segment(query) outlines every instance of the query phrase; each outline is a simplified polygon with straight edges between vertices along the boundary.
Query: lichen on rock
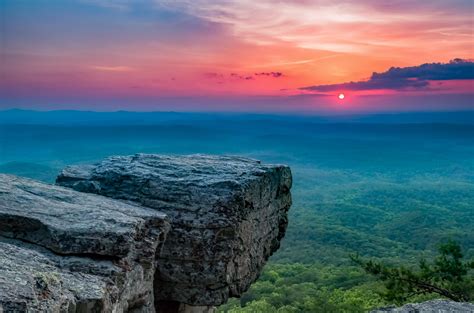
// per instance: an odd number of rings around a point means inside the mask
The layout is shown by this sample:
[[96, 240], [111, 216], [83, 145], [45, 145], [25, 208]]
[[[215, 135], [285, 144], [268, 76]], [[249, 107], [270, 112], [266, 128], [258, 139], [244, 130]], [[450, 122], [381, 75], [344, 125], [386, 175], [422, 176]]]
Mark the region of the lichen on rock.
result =
[[0, 308], [5, 312], [123, 312], [134, 309], [144, 312], [153, 310], [153, 290], [155, 267], [155, 254], [163, 242], [170, 226], [166, 216], [162, 213], [100, 196], [85, 194], [61, 187], [46, 184], [23, 178], [0, 174]]
[[110, 157], [95, 165], [70, 166], [63, 170], [57, 179], [57, 184], [78, 190], [134, 202], [165, 213], [170, 217], [172, 228], [157, 262], [156, 283], [164, 288], [155, 289], [155, 301], [175, 301], [199, 306], [218, 305], [226, 302], [229, 296], [240, 296], [259, 275], [268, 257], [278, 248], [287, 226], [287, 213], [291, 203], [290, 191], [292, 180], [290, 168], [280, 165], [265, 165], [255, 160], [238, 157], [199, 155], [183, 156], [167, 156], [139, 154], [132, 156]]
[[278, 247], [288, 224], [287, 213], [291, 203], [290, 189], [292, 181], [290, 168], [279, 165], [266, 165], [248, 158], [198, 155], [186, 156], [139, 155], [108, 158], [98, 164], [67, 167], [58, 177], [56, 186], [14, 176], [0, 174], [0, 312], [179, 312], [196, 313], [213, 312], [215, 306], [225, 303], [229, 297], [241, 295], [259, 275], [268, 258]]

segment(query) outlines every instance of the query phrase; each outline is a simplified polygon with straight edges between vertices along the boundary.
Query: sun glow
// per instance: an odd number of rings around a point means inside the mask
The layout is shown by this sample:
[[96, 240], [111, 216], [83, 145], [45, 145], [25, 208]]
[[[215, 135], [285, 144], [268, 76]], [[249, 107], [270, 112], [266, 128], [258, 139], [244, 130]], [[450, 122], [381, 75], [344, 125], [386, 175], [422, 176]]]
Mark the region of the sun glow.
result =
[[340, 93], [338, 96], [339, 99], [342, 100], [346, 97], [345, 96], [343, 93]]

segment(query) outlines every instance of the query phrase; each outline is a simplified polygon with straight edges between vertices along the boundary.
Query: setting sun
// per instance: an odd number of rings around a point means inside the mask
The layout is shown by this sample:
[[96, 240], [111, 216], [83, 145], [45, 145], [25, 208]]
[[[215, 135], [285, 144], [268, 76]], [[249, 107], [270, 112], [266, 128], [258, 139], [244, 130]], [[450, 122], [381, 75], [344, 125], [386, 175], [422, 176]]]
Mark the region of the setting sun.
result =
[[346, 97], [345, 96], [343, 93], [340, 93], [338, 96], [339, 99], [342, 100]]

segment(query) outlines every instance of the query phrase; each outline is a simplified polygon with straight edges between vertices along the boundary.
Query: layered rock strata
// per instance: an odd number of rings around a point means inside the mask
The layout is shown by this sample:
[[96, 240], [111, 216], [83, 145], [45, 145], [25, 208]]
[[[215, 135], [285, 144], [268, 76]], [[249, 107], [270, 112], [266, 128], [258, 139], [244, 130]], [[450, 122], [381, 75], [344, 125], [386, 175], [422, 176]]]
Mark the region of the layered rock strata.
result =
[[138, 154], [134, 156], [109, 158], [97, 164], [67, 167], [57, 178], [58, 187], [23, 178], [0, 174], [0, 312], [153, 312], [208, 313], [232, 296], [240, 296], [259, 275], [267, 259], [278, 248], [287, 226], [287, 212], [291, 204], [291, 172], [287, 166], [264, 165], [257, 161], [238, 157], [208, 156], [199, 155], [176, 157]]
[[0, 312], [150, 312], [154, 310], [153, 290], [160, 287], [154, 285], [155, 259], [169, 229], [169, 223], [166, 216], [162, 213], [100, 196], [85, 194], [61, 187], [49, 185], [23, 178], [0, 174]]
[[83, 192], [97, 194], [134, 203], [165, 213], [170, 218], [171, 228], [161, 253], [157, 257], [157, 267], [154, 284], [162, 287], [153, 290], [157, 307], [180, 307], [188, 305], [206, 308], [226, 302], [229, 296], [240, 296], [258, 276], [270, 255], [278, 249], [280, 241], [284, 235], [288, 221], [287, 214], [291, 204], [290, 190], [292, 181], [290, 168], [279, 165], [266, 165], [254, 160], [236, 157], [195, 155], [187, 156], [167, 156], [139, 154], [132, 156], [107, 158], [98, 164], [71, 166], [63, 170], [57, 179], [57, 184]]

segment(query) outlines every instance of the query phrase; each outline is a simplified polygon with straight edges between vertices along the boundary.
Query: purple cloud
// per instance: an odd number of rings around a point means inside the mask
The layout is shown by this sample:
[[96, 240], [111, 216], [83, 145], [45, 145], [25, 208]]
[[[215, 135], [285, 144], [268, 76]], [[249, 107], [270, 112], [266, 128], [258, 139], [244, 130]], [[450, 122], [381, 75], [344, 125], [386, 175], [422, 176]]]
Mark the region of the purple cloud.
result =
[[219, 73], [211, 72], [207, 72], [209, 73], [204, 73], [204, 76], [209, 79], [223, 79], [224, 77], [224, 75]]
[[374, 72], [368, 80], [364, 81], [340, 83], [341, 84], [319, 85], [303, 87], [299, 90], [305, 90], [321, 92], [327, 92], [343, 90], [350, 90], [354, 91], [367, 90], [376, 90], [385, 89], [396, 90], [419, 89], [428, 88], [430, 81], [443, 80], [467, 80], [474, 79], [474, 62], [470, 60], [455, 59], [447, 63], [428, 63], [417, 66], [407, 67], [402, 68], [398, 67], [391, 67], [388, 71], [380, 73]]
[[[236, 73], [232, 73], [228, 74], [228, 78], [229, 77], [233, 80], [253, 80], [259, 77], [267, 77], [278, 78], [284, 76], [283, 73], [279, 72], [258, 72], [260, 73], [256, 73], [248, 75], [243, 75]], [[209, 73], [204, 73], [204, 77], [208, 79], [223, 80], [225, 80], [226, 76], [226, 75], [219, 73], [211, 72], [207, 72]]]
[[256, 73], [253, 75], [258, 76], [267, 76], [276, 78], [284, 76], [283, 75], [283, 73], [279, 72], [259, 72], [261, 73]]
[[249, 76], [241, 75], [235, 73], [232, 73], [230, 74], [231, 78], [232, 78], [244, 80], [253, 80], [254, 78], [253, 76]]

